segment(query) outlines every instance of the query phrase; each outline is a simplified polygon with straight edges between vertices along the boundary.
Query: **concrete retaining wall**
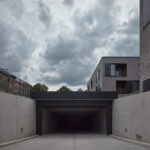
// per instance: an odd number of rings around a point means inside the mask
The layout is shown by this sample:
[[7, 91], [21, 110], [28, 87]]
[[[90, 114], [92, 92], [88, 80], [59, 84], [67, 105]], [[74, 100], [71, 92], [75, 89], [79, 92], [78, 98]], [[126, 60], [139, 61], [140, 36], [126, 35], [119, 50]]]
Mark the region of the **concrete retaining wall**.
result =
[[18, 96], [2, 92], [0, 92], [0, 143], [27, 137], [30, 136], [32, 136], [36, 134], [36, 104], [34, 100], [20, 96]]
[[150, 143], [150, 92], [144, 92], [146, 93], [142, 93], [134, 95], [121, 98], [114, 100], [113, 107], [113, 134], [115, 135], [124, 137], [136, 140]]

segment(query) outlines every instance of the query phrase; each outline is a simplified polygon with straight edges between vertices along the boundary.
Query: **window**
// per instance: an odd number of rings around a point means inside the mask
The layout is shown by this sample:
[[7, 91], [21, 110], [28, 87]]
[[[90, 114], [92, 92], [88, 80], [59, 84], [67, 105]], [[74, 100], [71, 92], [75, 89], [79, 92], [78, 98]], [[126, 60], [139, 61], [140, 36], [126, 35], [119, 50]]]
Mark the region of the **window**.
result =
[[116, 72], [116, 68], [115, 64], [111, 64], [110, 66], [111, 70], [110, 73], [111, 71], [111, 76], [115, 76], [116, 74], [115, 70]]
[[105, 64], [105, 76], [108, 77], [123, 77], [127, 76], [127, 65], [125, 64]]
[[93, 87], [93, 81], [91, 81], [91, 90]]
[[116, 84], [116, 90], [118, 93], [119, 94], [126, 94], [127, 93], [126, 90], [126, 81], [117, 81]]
[[97, 84], [97, 72], [95, 75], [95, 81]]
[[90, 91], [90, 87], [88, 85], [88, 91]]
[[98, 69], [98, 80], [100, 80], [100, 69]]
[[98, 91], [97, 85], [96, 87], [96, 91]]
[[116, 81], [116, 90], [118, 93], [119, 94], [127, 94], [135, 92], [139, 90], [139, 81]]

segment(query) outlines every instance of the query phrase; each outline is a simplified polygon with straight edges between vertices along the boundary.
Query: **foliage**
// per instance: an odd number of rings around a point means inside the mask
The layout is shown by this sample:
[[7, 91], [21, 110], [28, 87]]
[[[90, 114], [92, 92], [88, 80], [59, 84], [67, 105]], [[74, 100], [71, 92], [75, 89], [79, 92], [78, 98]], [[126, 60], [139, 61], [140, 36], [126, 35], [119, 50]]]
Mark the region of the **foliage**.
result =
[[76, 91], [81, 92], [83, 92], [83, 90], [84, 89], [80, 88]]
[[63, 87], [59, 87], [61, 88], [56, 91], [60, 92], [70, 92], [71, 90], [66, 86], [61, 86]]
[[34, 86], [33, 84], [32, 91], [48, 91], [48, 87], [46, 85], [39, 83], [36, 83]]

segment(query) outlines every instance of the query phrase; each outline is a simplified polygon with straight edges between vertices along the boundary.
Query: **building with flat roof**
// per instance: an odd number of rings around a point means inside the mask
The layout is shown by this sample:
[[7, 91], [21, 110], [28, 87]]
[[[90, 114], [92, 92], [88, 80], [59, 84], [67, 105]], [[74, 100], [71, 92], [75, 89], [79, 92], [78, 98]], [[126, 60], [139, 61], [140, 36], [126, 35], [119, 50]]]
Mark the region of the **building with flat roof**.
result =
[[87, 87], [89, 92], [90, 91], [115, 91], [119, 93], [117, 94], [127, 94], [134, 93], [139, 91], [139, 66], [140, 68], [139, 61], [140, 57], [102, 57], [102, 58], [96, 68], [89, 81]]
[[4, 91], [9, 93], [18, 94], [16, 95], [21, 95], [25, 96], [30, 97], [31, 89], [32, 91], [32, 86], [26, 82], [13, 75], [7, 71], [1, 68], [0, 69], [0, 91]]

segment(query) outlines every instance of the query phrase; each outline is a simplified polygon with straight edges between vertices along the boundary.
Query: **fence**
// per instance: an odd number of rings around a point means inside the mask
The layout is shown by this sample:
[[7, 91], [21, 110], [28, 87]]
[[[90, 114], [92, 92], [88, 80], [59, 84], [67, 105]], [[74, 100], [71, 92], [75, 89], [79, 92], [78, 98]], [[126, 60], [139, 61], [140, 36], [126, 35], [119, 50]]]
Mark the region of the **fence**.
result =
[[11, 93], [16, 95], [20, 95], [24, 96], [29, 97], [31, 96], [31, 92], [32, 88], [31, 90], [32, 87], [25, 85], [21, 86], [13, 84], [10, 83], [1, 79], [0, 82], [0, 90], [3, 91], [8, 92], [6, 93]]

